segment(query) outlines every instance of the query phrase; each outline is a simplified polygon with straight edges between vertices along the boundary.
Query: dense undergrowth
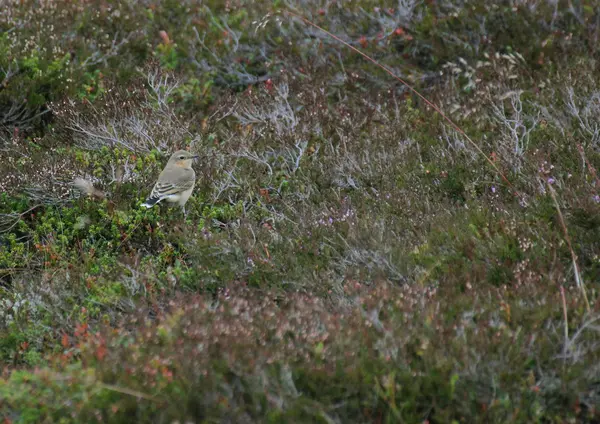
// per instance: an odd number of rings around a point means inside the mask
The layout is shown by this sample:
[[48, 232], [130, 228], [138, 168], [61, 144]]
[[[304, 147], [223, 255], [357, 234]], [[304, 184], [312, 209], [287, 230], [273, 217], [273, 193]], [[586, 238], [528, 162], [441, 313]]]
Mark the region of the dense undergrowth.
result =
[[[599, 65], [600, 9], [594, 2], [449, 0], [438, 2], [404, 0], [388, 5], [362, 0], [350, 3], [290, 1], [226, 2], [130, 0], [122, 2], [5, 0], [0, 18], [0, 362], [0, 418], [6, 422], [432, 422], [596, 422], [600, 414], [600, 302], [600, 73]], [[197, 184], [185, 218], [176, 207], [139, 208], [171, 152], [182, 147], [198, 153]], [[505, 181], [473, 144], [403, 85], [329, 36], [286, 13], [299, 13], [376, 59], [421, 91], [462, 127], [511, 183]]]

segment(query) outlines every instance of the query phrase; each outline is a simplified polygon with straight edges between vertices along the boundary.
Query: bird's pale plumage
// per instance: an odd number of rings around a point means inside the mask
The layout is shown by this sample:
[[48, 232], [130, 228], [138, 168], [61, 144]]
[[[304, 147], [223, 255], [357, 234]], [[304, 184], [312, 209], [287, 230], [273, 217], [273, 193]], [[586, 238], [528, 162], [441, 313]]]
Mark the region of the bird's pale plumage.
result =
[[174, 153], [170, 158], [167, 164], [159, 176], [158, 180], [152, 190], [151, 194], [141, 206], [149, 208], [164, 200], [170, 203], [178, 203], [183, 209], [185, 214], [185, 205], [193, 190], [195, 183], [195, 173], [192, 167], [192, 160], [197, 157], [187, 151], [181, 150]]

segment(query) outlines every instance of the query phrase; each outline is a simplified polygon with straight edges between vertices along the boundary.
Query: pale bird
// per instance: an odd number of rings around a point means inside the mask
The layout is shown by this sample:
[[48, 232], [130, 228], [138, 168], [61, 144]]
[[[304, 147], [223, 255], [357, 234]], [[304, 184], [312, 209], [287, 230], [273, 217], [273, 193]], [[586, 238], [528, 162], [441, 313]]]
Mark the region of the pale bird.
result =
[[73, 181], [73, 185], [83, 193], [91, 197], [99, 199], [103, 199], [106, 197], [105, 193], [100, 190], [95, 188], [92, 182], [86, 179], [78, 177]]
[[181, 206], [185, 215], [185, 205], [189, 198], [193, 190], [195, 183], [195, 173], [192, 167], [192, 163], [193, 159], [198, 157], [187, 151], [180, 150], [172, 154], [167, 164], [159, 176], [158, 180], [152, 190], [151, 194], [141, 206], [149, 208], [163, 200], [172, 203], [176, 203]]

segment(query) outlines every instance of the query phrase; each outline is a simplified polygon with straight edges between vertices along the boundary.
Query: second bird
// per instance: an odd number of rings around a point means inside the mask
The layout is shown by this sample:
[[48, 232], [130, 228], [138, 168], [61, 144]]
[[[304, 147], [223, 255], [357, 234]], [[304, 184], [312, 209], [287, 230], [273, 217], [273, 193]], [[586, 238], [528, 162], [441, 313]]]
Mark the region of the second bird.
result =
[[170, 203], [176, 203], [181, 206], [185, 215], [185, 205], [193, 190], [195, 183], [195, 173], [192, 167], [192, 163], [193, 159], [198, 157], [187, 151], [180, 150], [172, 154], [167, 164], [159, 176], [158, 180], [154, 186], [150, 195], [141, 206], [149, 208], [164, 200]]

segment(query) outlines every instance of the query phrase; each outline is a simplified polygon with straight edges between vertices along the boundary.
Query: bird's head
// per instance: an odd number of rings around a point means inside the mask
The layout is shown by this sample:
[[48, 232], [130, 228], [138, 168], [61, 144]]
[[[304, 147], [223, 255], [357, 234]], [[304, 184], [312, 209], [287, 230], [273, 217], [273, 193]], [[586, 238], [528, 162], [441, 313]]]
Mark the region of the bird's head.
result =
[[198, 156], [191, 153], [185, 150], [180, 150], [174, 153], [173, 153], [169, 160], [169, 163], [181, 168], [188, 169], [192, 167], [192, 163], [193, 159], [197, 158]]

